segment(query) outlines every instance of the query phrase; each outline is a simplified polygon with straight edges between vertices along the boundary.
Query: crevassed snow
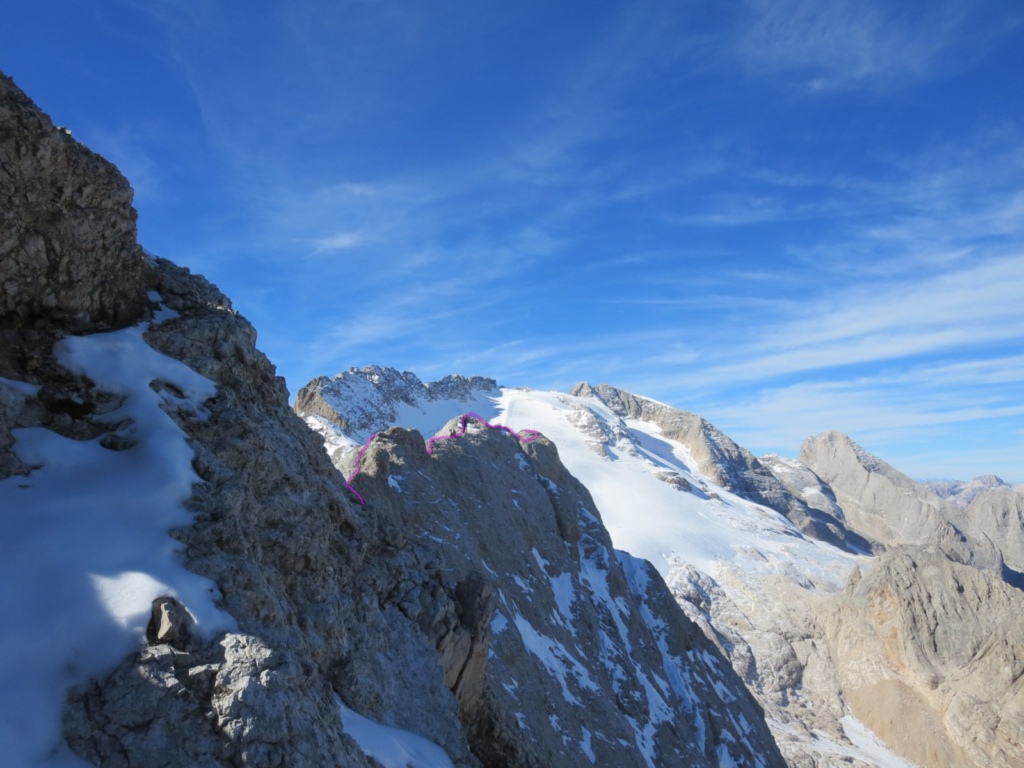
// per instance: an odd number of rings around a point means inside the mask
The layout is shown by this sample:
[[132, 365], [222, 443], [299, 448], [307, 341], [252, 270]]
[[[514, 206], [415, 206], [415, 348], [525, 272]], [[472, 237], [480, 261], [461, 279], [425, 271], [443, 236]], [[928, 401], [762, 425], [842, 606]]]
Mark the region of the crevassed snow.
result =
[[[716, 487], [717, 500], [697, 490], [688, 493], [658, 479], [655, 470], [670, 470], [684, 477], [695, 489], [709, 486], [709, 480], [696, 471], [686, 447], [662, 437], [658, 426], [637, 420], [622, 421], [602, 403], [591, 398], [577, 398], [560, 393], [503, 389], [497, 418], [513, 429], [535, 428], [556, 444], [563, 463], [591, 492], [616, 548], [649, 561], [666, 577], [675, 565], [690, 564], [711, 576], [722, 563], [742, 561], [743, 567], [758, 575], [795, 574], [809, 569], [817, 579], [839, 590], [856, 558], [807, 538], [782, 515]], [[590, 409], [604, 424], [618, 422], [632, 437], [627, 449], [613, 450], [614, 460], [597, 455], [587, 443], [593, 440], [572, 424], [580, 408]]]
[[348, 708], [338, 699], [337, 701], [344, 731], [355, 740], [365, 754], [371, 757], [386, 768], [453, 768], [450, 758], [442, 748], [425, 738], [404, 730], [383, 725], [367, 718]]
[[[68, 686], [109, 671], [142, 642], [154, 598], [175, 595], [192, 613], [199, 632], [210, 634], [235, 628], [232, 618], [214, 607], [218, 594], [214, 583], [185, 570], [180, 561], [180, 545], [167, 534], [171, 528], [190, 524], [192, 515], [182, 506], [198, 479], [191, 467], [193, 453], [180, 429], [161, 407], [188, 411], [203, 418], [202, 403], [215, 394], [214, 384], [182, 364], [151, 349], [143, 339], [145, 325], [110, 333], [68, 338], [54, 347], [59, 363], [73, 372], [90, 377], [100, 389], [125, 396], [122, 406], [101, 418], [114, 424], [126, 421], [119, 434], [137, 442], [125, 451], [106, 450], [98, 440], [74, 441], [42, 428], [14, 429], [14, 451], [33, 471], [0, 481], [0, 601], [4, 618], [0, 628], [0, 752], [6, 765], [60, 767], [85, 765], [68, 751], [60, 734], [60, 713]], [[185, 396], [179, 398], [170, 387], [157, 392], [150, 385], [156, 379], [171, 383]]]

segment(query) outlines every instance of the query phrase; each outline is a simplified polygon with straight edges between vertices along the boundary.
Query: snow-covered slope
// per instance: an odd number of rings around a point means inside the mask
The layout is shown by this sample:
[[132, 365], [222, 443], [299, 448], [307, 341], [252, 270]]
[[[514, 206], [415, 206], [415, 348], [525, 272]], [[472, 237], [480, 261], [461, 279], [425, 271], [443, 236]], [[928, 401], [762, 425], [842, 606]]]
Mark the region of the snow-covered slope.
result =
[[[457, 397], [410, 398], [390, 410], [403, 425], [432, 436], [452, 417], [471, 409], [487, 419], [515, 430], [536, 429], [555, 444], [565, 465], [592, 494], [616, 548], [651, 562], [668, 582], [682, 607], [724, 650], [767, 711], [783, 751], [791, 761], [809, 756], [821, 765], [840, 765], [854, 753], [867, 764], [885, 764], [846, 735], [861, 732], [840, 698], [837, 680], [820, 686], [831, 698], [826, 706], [806, 690], [804, 672], [829, 677], [819, 656], [803, 647], [801, 606], [840, 592], [853, 572], [871, 558], [809, 537], [781, 513], [716, 485], [688, 446], [667, 436], [659, 423], [639, 418], [623, 418], [599, 397], [486, 386], [461, 391]], [[347, 371], [331, 380], [335, 392], [343, 388], [347, 395], [329, 402], [339, 416], [330, 420], [321, 413], [305, 413], [308, 422], [336, 445], [349, 446], [335, 455], [337, 465], [349, 474], [358, 442], [370, 431], [388, 426], [387, 419], [362, 423], [362, 432], [350, 435], [340, 426], [365, 409], [353, 395], [380, 373], [380, 368]], [[305, 403], [317, 402], [315, 381], [306, 389]], [[407, 372], [399, 377], [419, 390], [414, 376]], [[790, 613], [773, 610], [781, 600], [789, 603]], [[842, 511], [822, 503], [831, 516]], [[729, 466], [712, 467], [728, 474]], [[419, 385], [428, 393], [435, 385]], [[360, 488], [357, 474], [352, 487]], [[382, 378], [395, 380], [397, 372]]]
[[[805, 536], [780, 513], [719, 487], [701, 470], [685, 445], [664, 436], [658, 424], [637, 419], [622, 419], [599, 399], [523, 389], [490, 387], [469, 389], [458, 397], [413, 399], [388, 407], [376, 402], [381, 394], [366, 385], [381, 377], [379, 368], [344, 373], [333, 379], [332, 394], [342, 388], [346, 396], [324, 398], [340, 416], [332, 422], [321, 414], [295, 409], [335, 447], [347, 447], [348, 455], [338, 460], [345, 469], [352, 470], [352, 452], [372, 433], [396, 424], [432, 436], [452, 417], [471, 411], [514, 430], [536, 429], [554, 442], [564, 463], [595, 497], [616, 547], [650, 561], [666, 578], [678, 567], [690, 565], [711, 576], [722, 566], [739, 561], [749, 574], [783, 575], [811, 586], [840, 589], [858, 557]], [[385, 415], [373, 421], [359, 420], [361, 428], [349, 432], [338, 424], [358, 421], [348, 415], [372, 411]], [[367, 408], [361, 392], [373, 392], [374, 408]], [[419, 385], [429, 393], [437, 384]]]

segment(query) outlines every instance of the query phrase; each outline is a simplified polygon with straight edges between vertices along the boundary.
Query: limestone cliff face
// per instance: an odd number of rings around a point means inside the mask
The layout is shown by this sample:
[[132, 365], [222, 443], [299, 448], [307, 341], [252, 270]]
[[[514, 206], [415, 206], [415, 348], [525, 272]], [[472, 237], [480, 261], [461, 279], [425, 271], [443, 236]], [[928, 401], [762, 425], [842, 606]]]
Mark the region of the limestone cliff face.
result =
[[801, 461], [831, 486], [840, 505], [853, 524], [868, 535], [884, 544], [909, 543], [923, 543], [942, 522], [938, 497], [878, 458], [871, 455], [847, 437], [837, 432], [829, 432], [806, 439], [801, 449]]
[[828, 641], [848, 701], [855, 714], [898, 751], [925, 767], [970, 766], [1008, 768], [1024, 764], [1024, 624], [1024, 593], [1004, 583], [997, 574], [952, 562], [936, 549], [918, 549], [886, 554], [866, 573], [832, 601], [824, 622]]
[[174, 531], [190, 569], [215, 581], [238, 628], [209, 639], [191, 635], [183, 606], [160, 600], [145, 644], [106, 676], [71, 689], [63, 717], [64, 736], [74, 753], [96, 766], [367, 766], [375, 764], [344, 730], [338, 701], [367, 717], [427, 738], [443, 748], [455, 766], [694, 765], [783, 765], [760, 711], [721, 655], [677, 609], [663, 582], [649, 566], [614, 552], [590, 498], [561, 465], [552, 446], [541, 438], [525, 447], [505, 433], [484, 431], [444, 444], [429, 458], [419, 435], [398, 431], [374, 440], [357, 483], [368, 504], [356, 505], [317, 437], [289, 408], [284, 383], [255, 345], [255, 331], [208, 281], [161, 259], [145, 260], [135, 243], [129, 191], [117, 172], [61, 134], [5, 79], [1, 96], [5, 234], [3, 273], [5, 340], [0, 397], [0, 465], [7, 473], [28, 471], [9, 450], [11, 427], [41, 426], [75, 438], [102, 439], [109, 450], [131, 450], [109, 437], [117, 426], [98, 418], [117, 407], [118, 397], [61, 368], [48, 352], [54, 337], [152, 317], [145, 288], [177, 315], [150, 326], [146, 342], [213, 381], [218, 393], [197, 410], [166, 407], [195, 450], [193, 468], [202, 480], [189, 500], [195, 523]]
[[830, 486], [850, 525], [866, 536], [884, 545], [931, 545], [939, 548], [954, 560], [1000, 571], [1003, 563], [999, 549], [986, 537], [970, 539], [943, 514], [941, 501], [935, 493], [914, 481], [838, 432], [828, 432], [807, 439], [801, 448], [801, 461]]
[[952, 522], [974, 540], [987, 540], [992, 542], [1000, 551], [1007, 567], [1019, 573], [1024, 572], [1024, 493], [1004, 485], [984, 489], [971, 495], [970, 500], [965, 506], [954, 504], [944, 504], [943, 511]]

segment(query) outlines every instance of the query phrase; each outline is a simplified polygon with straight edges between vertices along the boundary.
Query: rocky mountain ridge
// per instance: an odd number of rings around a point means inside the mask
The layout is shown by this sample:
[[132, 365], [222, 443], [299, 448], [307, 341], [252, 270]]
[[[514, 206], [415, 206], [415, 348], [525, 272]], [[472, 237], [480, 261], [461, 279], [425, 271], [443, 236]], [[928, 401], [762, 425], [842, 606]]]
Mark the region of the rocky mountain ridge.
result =
[[[102, 637], [128, 649], [114, 668], [89, 666], [73, 655], [56, 678], [26, 678], [11, 654], [0, 665], [0, 750], [18, 766], [395, 766], [409, 763], [432, 766], [741, 765], [772, 767], [784, 764], [759, 707], [716, 646], [680, 611], [658, 571], [613, 549], [589, 492], [563, 466], [554, 445], [543, 437], [524, 445], [504, 432], [483, 429], [444, 443], [429, 457], [415, 431], [387, 430], [366, 447], [360, 477], [367, 505], [355, 505], [318, 438], [290, 409], [283, 381], [255, 345], [256, 332], [204, 278], [143, 252], [135, 243], [129, 187], [115, 169], [59, 131], [7, 78], [0, 80], [0, 162], [5, 219], [20, 236], [0, 242], [3, 350], [0, 384], [0, 495], [7, 501], [47, 488], [61, 459], [28, 450], [31, 438], [52, 439], [100, 467], [112, 455], [130, 471], [154, 462], [153, 430], [127, 404], [143, 398], [150, 418], [181, 444], [181, 520], [151, 557], [127, 574], [111, 559], [101, 575], [69, 572], [32, 524], [3, 519], [2, 546], [71, 574], [83, 584], [84, 610], [103, 625]], [[112, 330], [102, 383], [68, 366], [66, 334]], [[145, 526], [156, 499], [111, 494], [117, 526]], [[72, 641], [61, 624], [68, 606], [44, 598], [27, 607], [59, 630], [46, 642]], [[69, 491], [50, 525], [97, 514]], [[452, 378], [435, 390], [449, 397], [493, 382]], [[380, 372], [391, 398], [412, 383]], [[368, 408], [347, 427], [375, 428]], [[154, 374], [134, 366], [128, 350], [151, 362]], [[384, 741], [408, 757], [391, 758], [376, 748]], [[200, 594], [175, 585], [176, 577], [201, 586]], [[23, 661], [32, 669], [46, 660], [28, 653]], [[141, 386], [122, 386], [121, 375], [139, 377]], [[13, 638], [10, 613], [0, 640]]]
[[787, 517], [802, 531], [815, 538], [843, 548], [856, 547], [862, 549], [868, 546], [867, 542], [851, 533], [831, 509], [811, 506], [801, 497], [792, 493], [774, 472], [751, 454], [698, 415], [677, 410], [646, 398], [636, 396], [605, 384], [594, 387], [582, 382], [571, 389], [569, 395], [595, 398], [606, 404], [619, 416], [650, 422], [657, 425], [665, 436], [686, 446], [698, 463], [697, 467], [715, 484], [752, 501], [774, 509]]
[[984, 475], [976, 477], [969, 481], [951, 480], [929, 481], [922, 481], [921, 484], [933, 491], [940, 498], [957, 506], [968, 506], [979, 493], [996, 488], [1013, 488], [996, 475]]
[[423, 383], [411, 372], [400, 373], [395, 369], [370, 366], [360, 370], [355, 368], [331, 377], [317, 377], [299, 390], [296, 396], [294, 407], [297, 412], [309, 416], [319, 416], [333, 423], [347, 434], [362, 439], [393, 424], [400, 419], [399, 409], [403, 405], [409, 406], [441, 400], [468, 402], [480, 393], [489, 393], [497, 390], [496, 380], [479, 377], [466, 378], [459, 375], [449, 375], [436, 382]]

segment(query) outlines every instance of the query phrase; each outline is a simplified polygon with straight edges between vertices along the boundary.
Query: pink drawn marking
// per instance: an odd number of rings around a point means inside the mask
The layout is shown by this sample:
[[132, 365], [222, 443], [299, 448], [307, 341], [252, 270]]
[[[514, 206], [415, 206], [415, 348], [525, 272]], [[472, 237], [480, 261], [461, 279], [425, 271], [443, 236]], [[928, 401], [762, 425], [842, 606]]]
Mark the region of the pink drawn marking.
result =
[[[541, 435], [537, 430], [529, 429], [523, 429], [517, 432], [504, 425], [492, 424], [476, 413], [470, 412], [461, 416], [461, 427], [459, 431], [446, 436], [436, 436], [429, 439], [426, 445], [428, 455], [433, 455], [435, 441], [460, 438], [465, 435], [468, 421], [471, 417], [488, 428], [503, 430], [514, 436], [523, 444], [535, 441]], [[373, 440], [380, 433], [374, 433], [367, 440], [357, 454], [354, 470], [345, 482], [345, 487], [355, 495], [361, 505], [365, 505], [365, 499], [353, 488], [352, 483], [360, 471], [360, 466], [363, 455]]]

